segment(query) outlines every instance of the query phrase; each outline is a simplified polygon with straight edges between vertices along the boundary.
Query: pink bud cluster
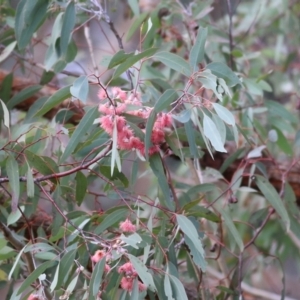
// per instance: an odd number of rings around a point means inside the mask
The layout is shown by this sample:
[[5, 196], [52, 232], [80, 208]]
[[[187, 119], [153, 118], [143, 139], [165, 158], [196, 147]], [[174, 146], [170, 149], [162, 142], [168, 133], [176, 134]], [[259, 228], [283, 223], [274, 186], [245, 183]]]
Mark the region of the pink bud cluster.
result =
[[40, 300], [43, 298], [41, 297], [37, 294], [30, 294], [28, 298], [26, 299], [29, 300]]
[[[106, 261], [110, 258], [105, 251], [101, 250], [97, 250], [91, 258], [91, 259], [95, 264], [99, 262], [103, 257], [106, 257]], [[104, 270], [105, 272], [109, 272], [111, 269], [109, 265], [107, 264], [105, 264]]]
[[[145, 155], [145, 146], [144, 142], [134, 135], [134, 131], [130, 127], [123, 115], [124, 112], [144, 119], [145, 124], [150, 115], [152, 108], [148, 107], [143, 107], [141, 102], [140, 95], [138, 93], [127, 95], [126, 92], [117, 87], [113, 87], [109, 95], [103, 88], [99, 91], [98, 96], [100, 100], [105, 100], [109, 96], [113, 103], [110, 101], [99, 105], [99, 110], [103, 115], [100, 119], [101, 127], [112, 137], [114, 128], [117, 130], [117, 143], [120, 150], [137, 150], [143, 155]], [[172, 124], [172, 118], [170, 114], [166, 113], [159, 113], [153, 127], [151, 138], [152, 145], [149, 150], [149, 155], [159, 152], [159, 145], [165, 142], [165, 129], [170, 127]], [[139, 109], [132, 110], [128, 110], [128, 105], [135, 107], [136, 105]], [[144, 131], [146, 129], [140, 129]]]
[[125, 221], [120, 223], [119, 227], [121, 231], [126, 232], [136, 232], [136, 226], [127, 218]]
[[[134, 282], [138, 275], [135, 269], [131, 263], [132, 262], [128, 262], [118, 268], [118, 273], [123, 274], [124, 277], [121, 280], [120, 285], [121, 283], [121, 288], [128, 291], [132, 291]], [[140, 292], [144, 291], [147, 289], [146, 285], [139, 281], [138, 282], [138, 288]]]

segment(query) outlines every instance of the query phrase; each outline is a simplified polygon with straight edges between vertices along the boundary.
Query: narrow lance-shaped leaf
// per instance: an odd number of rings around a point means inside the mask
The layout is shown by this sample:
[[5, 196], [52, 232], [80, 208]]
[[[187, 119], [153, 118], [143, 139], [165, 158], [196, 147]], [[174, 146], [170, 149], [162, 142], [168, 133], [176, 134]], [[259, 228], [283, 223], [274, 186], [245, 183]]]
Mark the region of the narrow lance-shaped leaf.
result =
[[64, 87], [57, 91], [57, 92], [47, 99], [47, 100], [44, 104], [38, 111], [35, 115], [36, 116], [42, 116], [54, 107], [58, 105], [68, 98], [71, 97], [70, 89], [70, 85], [65, 87]]
[[157, 59], [170, 68], [188, 77], [190, 76], [192, 72], [190, 66], [184, 59], [177, 55], [169, 52], [163, 52], [165, 51], [157, 53], [153, 56], [153, 57]]
[[18, 164], [14, 157], [10, 154], [9, 156], [6, 163], [6, 169], [9, 180], [9, 182], [11, 189], [12, 196], [12, 200], [11, 204], [12, 210], [14, 213], [17, 209], [18, 201], [19, 201], [20, 189], [19, 170]]
[[193, 244], [190, 249], [191, 250], [192, 250], [195, 256], [199, 258], [200, 259], [196, 260], [199, 267], [201, 267], [202, 271], [205, 271], [206, 269], [205, 253], [200, 239], [197, 231], [194, 225], [193, 224], [186, 216], [182, 215], [176, 215], [177, 222], [180, 228], [183, 232], [189, 239], [188, 241], [190, 245]]
[[282, 219], [286, 226], [286, 229], [289, 230], [290, 224], [290, 220], [286, 209], [282, 201], [274, 187], [273, 187], [265, 177], [259, 175], [255, 175], [255, 181], [258, 187], [265, 197], [267, 201], [271, 204], [278, 214]]
[[152, 275], [149, 272], [146, 266], [136, 257], [130, 254], [128, 254], [128, 257], [130, 261], [134, 267], [137, 272], [139, 276], [143, 282], [151, 291], [155, 291], [156, 289], [153, 279]]
[[92, 108], [86, 113], [77, 126], [71, 137], [69, 142], [60, 160], [61, 163], [65, 161], [72, 153], [78, 144], [79, 143], [90, 128], [92, 126], [95, 119], [98, 115], [97, 107], [93, 107], [95, 108]]
[[41, 85], [33, 85], [35, 86], [30, 86], [26, 88], [25, 88], [14, 96], [8, 101], [7, 106], [8, 109], [12, 109], [14, 107], [18, 104], [29, 98], [38, 92], [42, 87]]
[[80, 171], [76, 173], [75, 181], [76, 179], [76, 191], [75, 196], [77, 205], [81, 205], [83, 201], [86, 194], [88, 184], [86, 176], [81, 172]]
[[145, 142], [145, 157], [148, 158], [149, 154], [148, 155], [148, 151], [151, 145], [151, 137], [153, 129], [157, 114], [155, 110], [152, 110], [147, 121], [146, 125]]
[[93, 270], [92, 276], [90, 281], [89, 290], [89, 296], [88, 300], [92, 300], [96, 299], [96, 295], [98, 294], [101, 284], [106, 261], [106, 257], [104, 256], [96, 265], [94, 269]]
[[49, 0], [21, 0], [17, 6], [15, 22], [15, 31], [19, 49], [22, 49], [26, 47], [30, 41], [34, 33], [42, 23], [42, 22], [46, 17], [47, 8]]
[[8, 129], [10, 126], [10, 117], [9, 112], [4, 102], [0, 99], [0, 103], [1, 103], [4, 115], [4, 119], [3, 120], [4, 124]]
[[117, 67], [113, 76], [113, 78], [117, 78], [118, 77], [126, 71], [132, 66], [136, 63], [142, 59], [147, 57], [151, 57], [157, 50], [156, 48], [151, 48], [142, 52], [127, 59]]
[[62, 54], [66, 53], [70, 39], [71, 39], [71, 33], [75, 24], [75, 6], [74, 1], [70, 1], [67, 7], [63, 17], [63, 22], [61, 30], [60, 45], [60, 49]]
[[221, 137], [219, 132], [216, 126], [212, 120], [206, 115], [204, 114], [203, 124], [203, 128], [205, 136], [207, 137], [216, 151], [223, 152], [227, 152], [223, 145]]
[[164, 201], [165, 203], [169, 209], [174, 210], [174, 202], [171, 201], [170, 192], [169, 186], [168, 183], [164, 170], [159, 154], [155, 154], [151, 156], [149, 160], [150, 166], [153, 172], [157, 178], [158, 179], [158, 183], [163, 193], [164, 197]]
[[238, 246], [240, 249], [240, 251], [243, 251], [244, 249], [244, 245], [242, 240], [240, 236], [240, 234], [236, 228], [231, 218], [227, 212], [223, 209], [221, 209], [220, 212], [228, 229], [231, 233]]
[[174, 90], [169, 89], [164, 92], [155, 104], [154, 109], [157, 113], [167, 108], [173, 102], [178, 98], [178, 95], [176, 91]]
[[7, 46], [5, 48], [0, 55], [0, 63], [6, 59], [11, 54], [15, 47], [17, 43], [17, 41], [14, 41]]
[[207, 35], [207, 28], [200, 27], [198, 30], [198, 32], [195, 43], [192, 48], [190, 54], [189, 61], [191, 66], [193, 67], [194, 71], [196, 71], [199, 63], [204, 59], [204, 55], [205, 53], [204, 49]]
[[56, 264], [56, 262], [54, 261], [48, 261], [38, 266], [23, 282], [21, 286], [18, 291], [17, 295], [21, 294], [24, 291], [46, 270]]

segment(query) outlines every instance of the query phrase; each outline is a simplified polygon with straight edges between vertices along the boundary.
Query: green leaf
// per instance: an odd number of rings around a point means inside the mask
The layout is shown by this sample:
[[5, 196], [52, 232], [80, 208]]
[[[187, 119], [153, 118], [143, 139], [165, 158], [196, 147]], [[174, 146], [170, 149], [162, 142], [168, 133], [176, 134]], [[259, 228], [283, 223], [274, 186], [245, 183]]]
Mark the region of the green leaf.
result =
[[146, 126], [145, 141], [144, 139], [145, 145], [145, 156], [147, 159], [149, 155], [148, 152], [149, 149], [152, 144], [151, 141], [151, 137], [154, 125], [156, 118], [157, 112], [154, 110], [152, 110], [149, 116], [147, 121]]
[[[170, 281], [169, 276], [167, 273], [164, 277], [164, 291], [166, 296], [168, 300], [173, 300], [173, 297], [171, 285]], [[168, 273], [168, 270], [167, 271]]]
[[18, 291], [17, 295], [19, 295], [23, 292], [39, 277], [43, 272], [51, 267], [57, 263], [54, 261], [48, 261], [38, 266], [33, 272], [29, 274], [25, 280], [23, 282]]
[[128, 54], [123, 51], [125, 50], [120, 50], [112, 57], [107, 68], [110, 69], [111, 69], [127, 60], [129, 58], [134, 56], [134, 53], [128, 53]]
[[298, 118], [290, 112], [281, 104], [276, 101], [269, 100], [265, 100], [265, 104], [268, 109], [268, 111], [271, 115], [278, 116], [279, 116], [285, 120], [287, 120], [292, 123], [297, 124], [298, 122]]
[[63, 16], [63, 17], [60, 40], [60, 50], [63, 55], [67, 52], [69, 42], [70, 42], [72, 35], [72, 31], [74, 27], [75, 23], [75, 6], [74, 1], [70, 1]]
[[139, 234], [135, 233], [132, 234], [126, 237], [123, 233], [119, 238], [119, 239], [136, 249], [142, 248], [140, 247], [142, 246], [137, 244], [140, 244], [142, 241], [142, 239]]
[[183, 300], [188, 300], [185, 289], [182, 283], [179, 279], [174, 276], [170, 275], [170, 277], [174, 291], [175, 292], [174, 299]]
[[166, 52], [162, 51], [164, 52], [159, 52], [154, 55], [153, 58], [158, 60], [170, 68], [188, 77], [190, 76], [192, 72], [190, 66], [184, 59], [177, 55], [169, 52]]
[[244, 250], [244, 246], [243, 241], [241, 238], [240, 234], [236, 228], [233, 222], [231, 217], [226, 210], [222, 209], [218, 212], [220, 212], [228, 229], [231, 233], [238, 246], [240, 249], [240, 251], [242, 251]]
[[184, 123], [185, 133], [186, 131], [186, 136], [188, 140], [190, 152], [192, 156], [193, 157], [197, 157], [198, 155], [197, 145], [195, 141], [195, 134], [191, 119], [188, 122]]
[[17, 41], [14, 41], [11, 43], [7, 46], [6, 46], [0, 55], [0, 63], [6, 59], [11, 54], [15, 47], [17, 43]]
[[152, 291], [155, 291], [156, 289], [153, 279], [152, 275], [149, 272], [147, 268], [142, 262], [141, 260], [140, 260], [136, 257], [130, 254], [128, 254], [128, 257], [135, 269], [139, 276], [143, 282], [147, 287], [149, 289]]
[[272, 206], [276, 211], [278, 214], [282, 219], [282, 220], [285, 224], [287, 231], [289, 230], [290, 224], [290, 220], [286, 209], [282, 201], [274, 187], [270, 184], [268, 180], [262, 176], [258, 175], [255, 175], [255, 181], [259, 189], [262, 193], [266, 199]]
[[98, 111], [97, 107], [95, 107], [88, 110], [88, 111], [81, 120], [79, 124], [77, 126], [71, 137], [65, 150], [63, 154], [60, 159], [60, 163], [64, 162], [72, 153], [76, 147], [91, 127], [92, 126], [95, 119], [98, 115]]
[[13, 211], [8, 215], [7, 220], [7, 226], [8, 226], [15, 223], [21, 218], [22, 214], [23, 211], [24, 213], [25, 208], [26, 207], [22, 206], [20, 207], [21, 211], [19, 209], [15, 211]]
[[68, 273], [71, 271], [72, 267], [75, 263], [76, 262], [74, 262], [77, 251], [77, 249], [73, 249], [73, 250], [66, 252], [65, 254], [62, 258], [60, 262], [60, 265], [58, 277], [57, 283], [58, 282], [60, 286], [57, 288], [61, 288], [61, 286], [67, 281], [68, 277]]
[[19, 171], [19, 167], [17, 162], [13, 156], [11, 155], [10, 154], [6, 162], [6, 170], [9, 180], [9, 184], [11, 188], [12, 200], [11, 205], [13, 213], [14, 212], [16, 212], [20, 194], [20, 188]]
[[27, 195], [29, 198], [33, 198], [34, 196], [34, 181], [32, 173], [29, 165], [27, 161], [26, 160], [27, 166], [27, 180], [26, 184], [27, 190]]
[[86, 103], [89, 90], [89, 86], [87, 77], [85, 76], [81, 76], [75, 80], [73, 84], [70, 88], [70, 93], [71, 93], [73, 97], [77, 98], [83, 102]]
[[119, 209], [115, 211], [114, 211], [106, 216], [99, 226], [95, 228], [95, 229], [94, 233], [98, 235], [102, 233], [105, 230], [115, 224], [121, 221], [121, 220], [125, 220], [126, 215], [127, 213], [127, 209]]
[[216, 76], [225, 80], [225, 81], [229, 87], [232, 87], [238, 84], [242, 84], [241, 83], [238, 77], [229, 67], [222, 63], [218, 62], [214, 62], [209, 64], [205, 67], [208, 69]]
[[131, 9], [135, 16], [139, 16], [140, 13], [139, 8], [138, 0], [128, 0], [128, 3]]
[[178, 121], [182, 123], [187, 123], [191, 118], [191, 110], [189, 109], [187, 109], [180, 112], [180, 113], [176, 115], [172, 114], [172, 118], [173, 118]]
[[46, 17], [47, 8], [49, 0], [21, 0], [18, 5], [16, 10], [15, 27], [15, 31], [16, 37], [18, 44], [19, 49], [22, 49], [26, 47], [30, 41], [34, 32], [38, 29], [42, 22]]
[[9, 100], [11, 96], [12, 91], [13, 77], [13, 73], [10, 73], [4, 77], [1, 83], [0, 88], [0, 98], [4, 101], [2, 102], [7, 103]]
[[5, 126], [9, 129], [10, 125], [10, 115], [8, 110], [4, 102], [0, 99], [0, 103], [1, 103], [4, 115], [4, 117], [3, 122]]
[[93, 271], [89, 286], [89, 300], [93, 300], [96, 299], [96, 296], [98, 293], [99, 292], [105, 265], [106, 261], [106, 257], [103, 257], [95, 266], [95, 267], [93, 270]]
[[70, 89], [70, 85], [64, 87], [57, 91], [57, 92], [47, 99], [47, 100], [40, 109], [36, 112], [34, 116], [42, 116], [56, 106], [57, 106], [63, 102], [65, 100], [70, 97], [71, 97]]
[[122, 63], [118, 66], [114, 73], [113, 78], [119, 77], [122, 74], [126, 71], [133, 65], [137, 62], [144, 58], [153, 56], [153, 54], [158, 50], [155, 48], [150, 48], [138, 54], [128, 58]]
[[195, 43], [191, 49], [190, 55], [189, 58], [190, 65], [192, 66], [194, 71], [195, 71], [198, 69], [198, 65], [204, 58], [205, 50], [204, 50], [207, 34], [207, 28], [200, 27], [198, 30], [198, 32]]
[[279, 148], [285, 153], [290, 156], [293, 156], [293, 150], [291, 144], [286, 138], [280, 129], [276, 128], [275, 128], [277, 135], [277, 140], [276, 142]]
[[172, 202], [170, 195], [170, 191], [168, 183], [163, 166], [160, 155], [156, 153], [149, 158], [149, 163], [152, 170], [154, 174], [157, 178], [158, 179], [158, 183], [163, 193], [164, 197], [164, 201], [169, 209], [173, 211], [174, 211], [174, 202]]
[[227, 152], [222, 142], [221, 136], [216, 126], [212, 120], [206, 115], [204, 113], [203, 126], [204, 134], [209, 140], [216, 151], [223, 152]]
[[[54, 174], [59, 172], [59, 170], [57, 164], [49, 157], [45, 156], [37, 155], [32, 152], [28, 150], [25, 150], [24, 152], [26, 156], [28, 162], [31, 167], [36, 169], [38, 171], [43, 175], [49, 175]], [[55, 179], [54, 179], [50, 181], [55, 183], [58, 181]]]
[[[203, 218], [213, 222], [218, 223], [220, 222], [220, 218], [214, 213], [208, 209], [202, 206], [195, 206], [189, 210], [188, 207], [190, 203], [189, 203], [183, 207], [183, 210], [186, 212], [187, 216], [193, 216], [199, 218]], [[199, 203], [199, 200], [192, 201], [195, 202]]]
[[148, 12], [143, 12], [145, 13], [140, 14], [138, 18], [136, 18], [132, 24], [129, 29], [126, 37], [126, 41], [129, 41], [130, 39], [136, 31], [138, 29], [142, 26], [141, 25], [148, 16]]
[[[197, 254], [194, 253], [196, 258], [197, 258], [197, 263], [199, 263], [199, 267], [205, 272], [206, 268], [205, 253], [200, 239], [197, 231], [194, 225], [186, 216], [182, 215], [176, 214], [176, 219], [179, 226], [182, 231], [182, 232], [191, 240], [187, 242], [190, 242], [194, 244], [190, 249], [192, 251], [197, 251]], [[201, 257], [201, 259], [198, 258]]]
[[76, 182], [76, 190], [75, 197], [77, 205], [80, 206], [82, 203], [86, 194], [88, 184], [86, 176], [81, 172], [79, 170], [76, 174], [75, 180]]
[[171, 103], [178, 99], [178, 95], [176, 91], [174, 90], [168, 89], [163, 93], [155, 104], [154, 109], [157, 113], [160, 112], [170, 106]]
[[11, 280], [12, 276], [14, 272], [14, 271], [19, 263], [19, 262], [24, 251], [26, 247], [25, 245], [22, 249], [23, 250], [20, 250], [16, 258], [15, 259], [14, 263], [10, 270], [8, 277], [8, 280]]
[[193, 240], [191, 240], [185, 233], [184, 237], [186, 245], [189, 247], [193, 260], [198, 267], [205, 271], [207, 263], [206, 262], [202, 252], [203, 249], [202, 248], [200, 252], [199, 250], [196, 246]]
[[233, 126], [235, 125], [235, 119], [232, 113], [225, 107], [217, 103], [212, 103], [214, 109], [219, 117], [226, 123]]
[[7, 107], [9, 110], [13, 108], [25, 100], [29, 98], [38, 92], [42, 87], [41, 85], [35, 85], [23, 89], [22, 91], [18, 93], [9, 100], [7, 104]]

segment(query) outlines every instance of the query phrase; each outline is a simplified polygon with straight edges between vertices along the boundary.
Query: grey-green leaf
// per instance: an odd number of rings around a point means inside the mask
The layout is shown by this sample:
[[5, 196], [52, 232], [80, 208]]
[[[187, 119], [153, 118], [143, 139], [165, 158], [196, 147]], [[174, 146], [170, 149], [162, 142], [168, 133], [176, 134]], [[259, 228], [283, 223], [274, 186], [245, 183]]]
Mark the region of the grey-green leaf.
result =
[[26, 278], [23, 282], [18, 291], [17, 294], [18, 295], [20, 294], [28, 288], [43, 272], [57, 263], [54, 261], [48, 261], [40, 265], [30, 274]]
[[68, 98], [71, 97], [70, 89], [70, 85], [65, 87], [64, 87], [59, 90], [54, 94], [47, 99], [47, 100], [40, 109], [36, 112], [35, 116], [42, 116], [45, 114], [54, 107], [58, 105]]
[[78, 144], [93, 124], [94, 121], [98, 114], [97, 106], [89, 110], [83, 117], [73, 133], [63, 154], [60, 160], [61, 163], [65, 161], [72, 153]]
[[86, 103], [89, 90], [89, 86], [87, 77], [85, 76], [81, 76], [75, 80], [73, 84], [70, 88], [70, 93], [71, 93], [73, 97], [75, 97], [79, 99], [83, 102]]
[[154, 58], [160, 61], [167, 66], [172, 69], [188, 77], [191, 75], [192, 71], [190, 66], [184, 59], [177, 55], [169, 52], [162, 51], [155, 54], [153, 57]]
[[190, 240], [188, 240], [189, 243], [193, 243], [193, 245], [190, 249], [197, 252], [197, 258], [201, 257], [201, 259], [197, 260], [197, 263], [199, 263], [199, 267], [201, 267], [202, 271], [205, 271], [206, 269], [205, 253], [200, 238], [196, 229], [192, 222], [186, 217], [187, 216], [177, 214], [176, 217], [177, 222], [179, 226], [182, 231]]
[[289, 230], [290, 224], [290, 220], [286, 209], [282, 201], [274, 187], [272, 186], [266, 178], [260, 175], [256, 175], [255, 177], [255, 181], [258, 187], [265, 197], [267, 201], [271, 204], [278, 214], [282, 219], [286, 226], [286, 229]]
[[189, 60], [191, 66], [193, 67], [194, 71], [196, 71], [198, 67], [198, 65], [204, 58], [205, 51], [204, 50], [207, 34], [207, 28], [200, 27], [198, 30], [198, 32], [195, 43], [192, 48], [190, 53]]
[[139, 276], [143, 282], [151, 291], [155, 291], [156, 289], [153, 279], [152, 275], [149, 272], [147, 268], [142, 262], [141, 260], [140, 260], [136, 257], [130, 254], [128, 254], [128, 257], [133, 265]]
[[42, 21], [46, 18], [46, 14], [49, 0], [21, 0], [18, 5], [16, 10], [15, 27], [15, 31], [16, 37], [18, 44], [19, 49], [22, 49], [26, 47], [30, 41], [34, 33], [42, 23]]
[[75, 6], [74, 1], [70, 1], [67, 7], [63, 17], [63, 21], [61, 30], [60, 45], [60, 49], [62, 54], [65, 54], [67, 51], [69, 42], [70, 42], [72, 34], [71, 33], [74, 27], [75, 23]]
[[177, 99], [178, 99], [178, 95], [176, 91], [174, 90], [168, 89], [163, 93], [155, 104], [154, 109], [157, 113], [167, 108], [173, 102]]
[[241, 82], [238, 77], [229, 67], [224, 64], [220, 62], [214, 62], [207, 65], [206, 68], [211, 70], [212, 73], [216, 76], [220, 78], [223, 78], [228, 86], [231, 87], [232, 87], [238, 84], [241, 84]]
[[245, 250], [244, 249], [244, 246], [243, 241], [241, 238], [240, 234], [234, 224], [231, 217], [229, 215], [226, 210], [222, 209], [218, 212], [220, 212], [228, 229], [231, 233], [233, 237], [241, 251]]
[[209, 140], [216, 151], [223, 152], [227, 152], [222, 142], [221, 136], [216, 126], [212, 120], [206, 115], [204, 113], [203, 126], [204, 134]]
[[149, 57], [150, 57], [158, 50], [155, 48], [151, 48], [142, 52], [127, 59], [117, 67], [113, 76], [113, 78], [117, 78], [118, 77], [126, 71], [133, 65], [137, 62], [144, 58]]
[[89, 292], [89, 300], [93, 300], [96, 299], [96, 295], [98, 294], [100, 287], [104, 270], [105, 265], [106, 261], [106, 257], [103, 257], [96, 265], [93, 271], [91, 281], [90, 279]]
[[217, 103], [212, 103], [214, 109], [219, 117], [226, 123], [233, 126], [235, 125], [235, 119], [232, 113], [225, 107]]
[[19, 167], [17, 162], [13, 156], [9, 154], [9, 156], [6, 163], [6, 170], [9, 180], [9, 184], [11, 188], [12, 198], [11, 206], [12, 208], [13, 213], [17, 210], [18, 200], [19, 202], [20, 190], [19, 171]]

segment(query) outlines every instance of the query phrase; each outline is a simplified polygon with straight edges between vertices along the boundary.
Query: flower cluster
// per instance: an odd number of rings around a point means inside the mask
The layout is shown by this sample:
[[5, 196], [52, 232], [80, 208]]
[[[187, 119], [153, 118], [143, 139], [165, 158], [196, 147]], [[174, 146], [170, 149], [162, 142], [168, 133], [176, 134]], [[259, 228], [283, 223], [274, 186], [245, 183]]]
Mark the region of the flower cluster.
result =
[[41, 300], [42, 298], [37, 294], [30, 294], [28, 298], [26, 299], [29, 300]]
[[125, 221], [120, 223], [119, 227], [121, 231], [126, 232], [136, 232], [136, 226], [127, 218]]
[[[129, 262], [128, 262], [118, 268], [118, 273], [123, 275], [124, 276], [121, 280], [120, 285], [121, 283], [121, 288], [128, 291], [132, 291], [134, 282], [138, 275], [132, 264]], [[140, 292], [144, 291], [147, 289], [146, 285], [139, 281], [138, 282], [138, 288]]]
[[[109, 102], [99, 104], [99, 112], [103, 113], [100, 119], [101, 127], [111, 136], [113, 135], [114, 127], [117, 131], [117, 143], [120, 150], [134, 150], [138, 151], [143, 155], [145, 155], [145, 144], [139, 137], [135, 136], [134, 132], [122, 114], [125, 112], [138, 117], [144, 120], [140, 125], [142, 131], [145, 131], [145, 124], [150, 115], [152, 108], [148, 107], [143, 107], [140, 98], [140, 94], [136, 93], [135, 94], [131, 93], [129, 95], [124, 91], [116, 87], [111, 89], [110, 95], [106, 90], [102, 89], [99, 91], [98, 96], [100, 100], [104, 100], [109, 97]], [[149, 155], [159, 152], [159, 145], [165, 142], [165, 129], [170, 127], [172, 124], [172, 118], [170, 114], [166, 113], [159, 113], [153, 127], [151, 138], [152, 145], [149, 150]], [[127, 109], [130, 107], [131, 110]]]
[[[109, 258], [109, 257], [105, 251], [101, 250], [97, 250], [91, 258], [92, 262], [97, 263], [104, 257], [106, 258], [106, 262]], [[109, 272], [111, 269], [109, 265], [107, 264], [105, 264], [104, 270], [105, 272]]]

